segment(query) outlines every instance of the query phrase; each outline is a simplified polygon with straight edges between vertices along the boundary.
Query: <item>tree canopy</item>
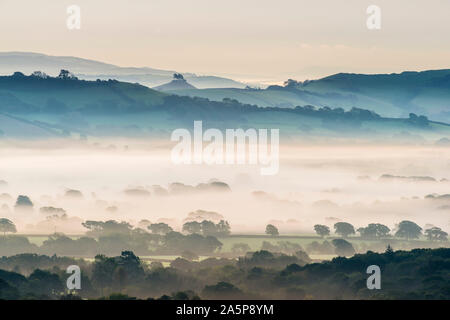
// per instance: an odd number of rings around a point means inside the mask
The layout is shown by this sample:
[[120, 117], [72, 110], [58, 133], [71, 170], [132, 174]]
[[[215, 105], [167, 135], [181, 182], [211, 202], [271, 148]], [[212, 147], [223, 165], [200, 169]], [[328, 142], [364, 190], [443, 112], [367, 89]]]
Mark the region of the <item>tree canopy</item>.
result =
[[273, 225], [271, 224], [269, 224], [266, 226], [265, 233], [272, 236], [278, 236], [279, 234], [278, 228], [277, 228]]
[[339, 222], [334, 224], [335, 233], [340, 235], [345, 238], [352, 234], [355, 234], [354, 226], [349, 223], [345, 222]]

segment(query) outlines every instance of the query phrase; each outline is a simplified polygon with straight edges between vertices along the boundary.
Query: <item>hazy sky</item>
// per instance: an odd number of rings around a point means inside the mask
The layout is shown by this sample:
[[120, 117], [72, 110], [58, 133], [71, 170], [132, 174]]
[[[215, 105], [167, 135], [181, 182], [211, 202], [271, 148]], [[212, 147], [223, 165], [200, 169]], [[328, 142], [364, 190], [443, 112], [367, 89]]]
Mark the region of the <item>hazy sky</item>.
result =
[[[228, 75], [243, 80], [278, 81], [289, 77], [299, 79], [312, 78], [342, 71], [367, 73], [446, 68], [450, 68], [450, 0], [306, 0], [229, 0], [225, 1], [209, 0], [57, 0], [0, 0], [0, 28], [1, 32], [0, 51], [27, 51], [58, 55], [69, 55], [98, 60], [123, 66], [143, 66], [204, 74]], [[371, 3], [381, 7], [381, 30], [368, 30], [366, 26], [367, 15], [366, 10]], [[81, 30], [67, 30], [67, 7], [74, 4], [81, 7]]]

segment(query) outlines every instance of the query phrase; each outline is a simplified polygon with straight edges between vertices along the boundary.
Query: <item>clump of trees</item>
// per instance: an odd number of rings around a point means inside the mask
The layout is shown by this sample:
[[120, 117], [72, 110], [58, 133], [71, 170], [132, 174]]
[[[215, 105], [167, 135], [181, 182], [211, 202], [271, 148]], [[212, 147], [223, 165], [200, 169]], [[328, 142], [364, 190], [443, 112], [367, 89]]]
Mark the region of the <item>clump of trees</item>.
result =
[[67, 215], [67, 211], [62, 208], [58, 208], [50, 206], [45, 206], [47, 207], [41, 207], [39, 210], [41, 214], [52, 216], [56, 215], [61, 216]]
[[441, 228], [437, 227], [431, 227], [433, 228], [426, 229], [424, 233], [429, 241], [448, 241], [448, 233], [442, 230]]
[[345, 238], [346, 238], [350, 235], [355, 234], [355, 230], [353, 226], [349, 223], [345, 222], [339, 222], [334, 224], [335, 233], [340, 235]]
[[214, 236], [210, 235], [190, 234], [186, 235], [173, 230], [165, 224], [150, 224], [149, 229], [154, 233], [149, 233], [143, 229], [135, 228], [127, 222], [118, 222], [114, 220], [102, 221], [89, 220], [81, 224], [88, 229], [86, 236], [77, 238], [69, 237], [62, 233], [55, 233], [51, 235], [39, 247], [30, 243], [27, 237], [19, 236], [6, 236], [6, 233], [16, 231], [13, 223], [7, 219], [0, 219], [0, 232], [4, 232], [4, 236], [0, 238], [0, 255], [7, 254], [9, 255], [28, 252], [77, 256], [92, 256], [98, 254], [116, 255], [123, 251], [133, 251], [140, 255], [162, 254], [177, 255], [187, 251], [197, 255], [212, 255], [221, 249], [222, 243]]
[[90, 231], [85, 234], [95, 237], [104, 236], [112, 234], [130, 234], [133, 226], [126, 222], [122, 221], [123, 222], [118, 222], [114, 220], [102, 221], [97, 221], [89, 220], [81, 224]]
[[67, 70], [63, 69], [61, 69], [59, 74], [58, 77], [59, 79], [66, 80], [78, 80], [78, 79], [74, 74]]
[[362, 238], [370, 239], [385, 238], [389, 236], [390, 229], [386, 226], [382, 224], [375, 223], [371, 223], [366, 227], [362, 227], [357, 229], [357, 230], [360, 234]]
[[213, 221], [204, 220], [201, 222], [193, 221], [184, 223], [182, 228], [183, 232], [190, 234], [201, 234], [205, 236], [211, 236], [222, 237], [227, 236], [231, 233], [231, 229], [229, 224], [226, 220], [221, 220], [216, 225]]
[[398, 226], [397, 232], [395, 234], [396, 237], [403, 238], [408, 239], [406, 240], [413, 239], [418, 239], [422, 233], [422, 228], [415, 223], [414, 222], [405, 220], [406, 221], [401, 221]]
[[317, 224], [314, 227], [315, 232], [323, 238], [324, 237], [329, 235], [330, 234], [330, 230], [328, 226]]
[[269, 224], [266, 226], [265, 233], [271, 236], [278, 236], [279, 234], [278, 228], [271, 224]]
[[15, 210], [16, 210], [24, 212], [28, 212], [33, 210], [33, 204], [29, 197], [25, 195], [19, 195], [16, 201], [15, 206]]
[[156, 224], [151, 224], [147, 226], [147, 228], [152, 234], [156, 234], [165, 235], [174, 230], [167, 224], [165, 223], [154, 223]]
[[[392, 237], [390, 228], [385, 225], [378, 223], [370, 223], [365, 227], [361, 227], [356, 230], [360, 235], [361, 238], [366, 239], [386, 239]], [[419, 239], [422, 234], [422, 228], [412, 221], [404, 220], [399, 223], [396, 227], [395, 237], [408, 240]], [[433, 227], [424, 231], [424, 235], [431, 241], [447, 241], [448, 234], [439, 227]], [[355, 229], [349, 222], [339, 222], [334, 224], [335, 233], [342, 236], [343, 238], [347, 238], [351, 235], [355, 234]], [[314, 227], [315, 232], [322, 237], [328, 236], [330, 232], [328, 226], [317, 224]]]

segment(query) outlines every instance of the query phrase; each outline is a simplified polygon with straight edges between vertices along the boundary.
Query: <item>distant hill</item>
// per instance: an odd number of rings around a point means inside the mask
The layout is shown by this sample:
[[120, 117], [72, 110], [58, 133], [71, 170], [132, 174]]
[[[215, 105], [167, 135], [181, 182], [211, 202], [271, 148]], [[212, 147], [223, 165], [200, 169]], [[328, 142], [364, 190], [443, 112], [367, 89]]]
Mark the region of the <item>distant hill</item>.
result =
[[331, 107], [317, 108], [309, 105], [293, 108], [265, 107], [241, 103], [236, 100], [226, 98], [221, 101], [211, 101], [204, 98], [173, 95], [140, 85], [113, 80], [103, 81], [92, 81], [80, 80], [68, 71], [62, 71], [58, 77], [49, 77], [39, 73], [29, 76], [17, 72], [12, 76], [0, 76], [0, 131], [4, 133], [3, 137], [22, 137], [21, 132], [30, 132], [34, 139], [38, 137], [80, 135], [91, 136], [150, 137], [169, 139], [172, 130], [179, 128], [191, 129], [195, 120], [202, 120], [205, 128], [272, 128], [280, 130], [281, 139], [291, 139], [300, 137], [317, 138], [341, 137], [354, 139], [397, 140], [405, 140], [415, 143], [429, 139], [433, 142], [450, 137], [450, 126], [444, 123], [429, 121], [426, 117], [413, 114], [404, 118], [388, 118], [362, 108], [353, 108], [347, 111], [341, 108]]
[[[70, 70], [81, 79], [90, 80], [94, 80], [99, 79], [104, 80], [113, 79], [142, 84], [151, 87], [157, 86], [166, 83], [170, 81], [175, 71], [171, 70], [164, 70], [145, 67], [122, 67], [93, 60], [79, 58], [75, 57], [55, 56], [51, 56], [37, 53], [21, 52], [0, 52], [0, 75], [10, 75], [14, 72], [19, 71], [25, 74], [30, 74], [35, 71], [41, 71], [53, 76], [57, 75], [61, 69], [66, 69]], [[184, 73], [185, 79], [198, 88], [244, 88], [245, 84], [226, 78], [214, 76], [200, 76], [193, 73]]]
[[179, 90], [187, 90], [196, 89], [195, 87], [187, 82], [181, 74], [176, 73], [174, 74], [174, 78], [171, 82], [152, 88], [159, 91], [167, 92]]
[[308, 104], [322, 107], [327, 106], [341, 107], [347, 110], [356, 107], [370, 109], [384, 116], [393, 117], [407, 117], [410, 112], [423, 114], [433, 119], [439, 119], [450, 122], [450, 69], [415, 72], [405, 72], [398, 74], [384, 74], [370, 75], [341, 73], [317, 80], [301, 82], [293, 80], [286, 81], [285, 86], [271, 86], [264, 90], [247, 88], [248, 89], [214, 89], [180, 90], [172, 92], [177, 94], [202, 97], [218, 101], [227, 98], [235, 99], [243, 103], [256, 104], [260, 106], [283, 107], [292, 108], [296, 106]]

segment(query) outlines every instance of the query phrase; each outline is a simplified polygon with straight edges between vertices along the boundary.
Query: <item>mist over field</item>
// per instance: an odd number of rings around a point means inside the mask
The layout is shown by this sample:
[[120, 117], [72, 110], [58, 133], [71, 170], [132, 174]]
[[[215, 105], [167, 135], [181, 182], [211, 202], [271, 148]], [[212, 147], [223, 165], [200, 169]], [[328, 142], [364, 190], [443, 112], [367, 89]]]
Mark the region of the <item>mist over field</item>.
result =
[[[62, 140], [36, 142], [32, 144], [4, 142], [1, 149], [0, 176], [2, 181], [0, 203], [2, 216], [15, 222], [19, 233], [47, 234], [57, 232], [81, 234], [87, 231], [80, 223], [86, 220], [109, 220], [126, 221], [136, 226], [140, 220], [146, 219], [152, 222], [165, 222], [179, 232], [190, 212], [201, 210], [217, 212], [230, 223], [233, 233], [263, 234], [266, 223], [271, 223], [277, 226], [282, 234], [295, 234], [312, 233], [314, 224], [332, 225], [339, 221], [348, 221], [357, 227], [373, 223], [382, 223], [393, 229], [401, 220], [411, 220], [423, 226], [430, 225], [440, 226], [444, 231], [450, 231], [449, 217], [450, 203], [448, 198], [437, 199], [426, 196], [447, 194], [450, 186], [449, 148], [431, 145], [388, 145], [353, 143], [335, 145], [302, 143], [293, 145], [283, 144], [280, 149], [280, 168], [278, 174], [271, 176], [260, 176], [259, 165], [174, 165], [170, 158], [171, 144], [163, 140], [101, 140], [73, 142]], [[64, 221], [45, 221], [49, 213], [39, 211], [41, 207], [63, 208], [71, 219]], [[33, 203], [33, 211], [23, 212], [14, 208], [18, 195], [27, 195]], [[189, 188], [212, 181], [225, 182], [230, 188]], [[72, 197], [66, 194], [68, 190], [79, 190], [81, 195]], [[186, 185], [177, 187], [176, 182]]]

